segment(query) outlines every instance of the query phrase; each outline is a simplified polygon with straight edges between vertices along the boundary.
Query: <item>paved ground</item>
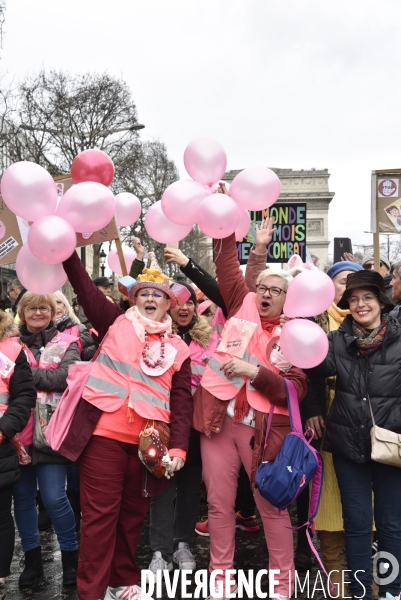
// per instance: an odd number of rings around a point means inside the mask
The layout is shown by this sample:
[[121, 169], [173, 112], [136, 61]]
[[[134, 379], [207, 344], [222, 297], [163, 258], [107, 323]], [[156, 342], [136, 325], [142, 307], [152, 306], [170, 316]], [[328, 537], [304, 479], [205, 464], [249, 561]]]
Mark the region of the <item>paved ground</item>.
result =
[[[79, 600], [75, 589], [63, 589], [62, 583], [61, 554], [53, 530], [41, 533], [41, 542], [44, 561], [45, 579], [37, 586], [23, 590], [18, 589], [18, 577], [23, 567], [23, 555], [21, 547], [17, 539], [12, 568], [12, 575], [8, 578], [9, 600]], [[237, 530], [236, 542], [235, 569], [252, 570], [256, 571], [267, 568], [267, 552], [262, 529], [257, 533], [247, 533]], [[209, 558], [209, 538], [196, 535], [195, 545], [192, 549], [197, 561], [198, 569], [207, 569]], [[146, 520], [137, 553], [137, 560], [140, 567], [146, 569], [151, 559], [152, 553], [148, 543], [148, 526]], [[268, 592], [268, 582], [266, 576], [262, 580], [262, 591]], [[316, 563], [310, 575], [310, 581], [315, 581], [317, 569]], [[161, 597], [154, 594], [155, 598], [168, 598], [165, 589]], [[305, 593], [298, 593], [298, 598], [305, 598], [310, 597]], [[182, 600], [180, 591], [175, 597], [178, 600]], [[313, 582], [311, 586], [312, 592]]]

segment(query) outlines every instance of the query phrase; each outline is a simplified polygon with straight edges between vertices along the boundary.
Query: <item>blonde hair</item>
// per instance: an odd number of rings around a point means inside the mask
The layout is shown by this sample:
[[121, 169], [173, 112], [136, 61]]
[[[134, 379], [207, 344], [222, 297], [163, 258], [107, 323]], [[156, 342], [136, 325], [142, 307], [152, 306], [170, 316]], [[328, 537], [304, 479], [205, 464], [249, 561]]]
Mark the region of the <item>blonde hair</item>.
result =
[[55, 301], [62, 301], [65, 307], [65, 316], [68, 316], [74, 324], [80, 324], [80, 320], [79, 319], [74, 312], [65, 295], [60, 291], [56, 291], [53, 295], [55, 297]]
[[51, 321], [54, 321], [56, 313], [56, 307], [55, 294], [41, 295], [37, 294], [27, 291], [22, 297], [18, 304], [18, 308], [17, 312], [19, 317], [21, 326], [26, 325], [25, 314], [25, 309], [30, 305], [49, 305], [51, 309]]
[[293, 277], [289, 272], [279, 268], [272, 268], [268, 267], [259, 274], [257, 278], [256, 285], [258, 285], [267, 277], [273, 276], [280, 277], [284, 282], [284, 291], [287, 291], [289, 283], [292, 281]]

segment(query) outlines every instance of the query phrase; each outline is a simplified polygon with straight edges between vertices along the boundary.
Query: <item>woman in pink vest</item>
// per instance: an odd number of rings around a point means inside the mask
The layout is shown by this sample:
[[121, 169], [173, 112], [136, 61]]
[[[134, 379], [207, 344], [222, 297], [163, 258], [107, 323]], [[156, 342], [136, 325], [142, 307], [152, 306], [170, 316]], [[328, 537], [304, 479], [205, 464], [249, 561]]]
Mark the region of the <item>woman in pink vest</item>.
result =
[[[194, 540], [195, 526], [199, 513], [201, 474], [202, 470], [199, 441], [199, 433], [192, 428], [186, 465], [177, 475], [172, 485], [161, 494], [153, 498], [150, 507], [149, 540], [154, 555], [148, 568], [154, 575], [149, 575], [155, 579], [158, 571], [173, 570], [173, 560], [180, 569], [196, 570], [196, 562], [190, 548]], [[204, 317], [198, 315], [195, 291], [192, 286], [179, 282], [187, 288], [191, 295], [184, 305], [178, 305], [169, 311], [173, 322], [173, 329], [188, 346], [191, 359], [191, 380], [192, 394], [197, 389], [208, 360], [214, 353], [219, 337]]]
[[[216, 270], [221, 292], [228, 310], [228, 320], [223, 332], [219, 348], [208, 363], [200, 385], [194, 397], [194, 427], [201, 432], [201, 448], [204, 480], [207, 488], [209, 506], [210, 558], [209, 571], [220, 569], [223, 574], [217, 575], [216, 584], [209, 598], [225, 598], [237, 588], [235, 578], [231, 575], [227, 590], [225, 584], [225, 571], [233, 569], [235, 544], [235, 500], [238, 472], [242, 462], [252, 481], [258, 464], [262, 460], [274, 460], [284, 437], [290, 430], [286, 396], [283, 376], [293, 381], [300, 401], [306, 393], [307, 379], [302, 370], [284, 363], [279, 351], [279, 324], [290, 275], [279, 269], [267, 269], [258, 276], [256, 293], [249, 292], [240, 269], [234, 235], [216, 243]], [[294, 582], [294, 567], [292, 531], [282, 525], [290, 526], [288, 512], [283, 512], [280, 520], [277, 510], [256, 491], [255, 498], [263, 523], [269, 554], [269, 568], [279, 570], [275, 577], [279, 582], [275, 589], [282, 599], [290, 596], [289, 572]], [[272, 402], [274, 406], [273, 420], [265, 455], [261, 449], [266, 419]], [[265, 231], [265, 246], [270, 242], [273, 231], [270, 226]], [[272, 348], [276, 357], [273, 365]]]
[[30, 368], [25, 355], [19, 344], [10, 338], [18, 334], [18, 329], [11, 315], [0, 310], [0, 541], [0, 597], [5, 599], [7, 595], [5, 579], [10, 573], [10, 569], [14, 547], [15, 532], [14, 521], [11, 511], [13, 485], [19, 480], [19, 460], [22, 462], [28, 458], [21, 443], [16, 437], [26, 425], [36, 401], [36, 392]]
[[165, 478], [157, 479], [145, 469], [138, 456], [139, 435], [149, 420], [162, 421], [171, 425], [169, 452], [172, 459], [170, 474], [180, 470], [185, 463], [193, 410], [190, 386], [191, 374], [188, 346], [172, 332], [172, 323], [167, 311], [176, 304], [176, 299], [168, 284], [159, 273], [142, 274], [143, 279], [130, 289], [130, 299], [134, 305], [125, 312], [118, 306], [108, 301], [89, 278], [76, 253], [62, 264], [84, 311], [98, 333], [101, 346], [82, 394], [82, 398], [70, 430], [60, 450], [79, 462], [80, 474], [82, 516], [80, 558], [77, 581], [79, 600], [101, 600], [106, 589], [105, 600], [141, 600], [140, 571], [134, 558], [143, 522], [149, 508], [150, 497], [163, 491], [169, 483]]
[[[33, 444], [33, 420], [30, 420], [21, 437], [25, 445], [29, 446], [32, 457], [32, 464], [20, 466], [20, 480], [14, 487], [14, 512], [23, 550], [25, 554], [25, 567], [19, 578], [19, 586], [29, 587], [37, 583], [43, 576], [43, 567], [39, 537], [36, 497], [38, 485], [45, 506], [49, 514], [60, 545], [63, 568], [63, 584], [68, 585], [75, 585], [78, 557], [78, 547], [75, 528], [75, 518], [66, 494], [65, 483], [68, 460], [47, 448], [37, 449]], [[77, 338], [58, 331], [54, 323], [56, 316], [56, 303], [53, 295], [38, 295], [27, 291], [19, 302], [18, 313], [20, 320], [20, 332], [18, 340], [26, 355], [30, 365], [37, 393], [37, 404], [41, 418], [50, 416], [65, 389], [69, 365], [79, 360]]]

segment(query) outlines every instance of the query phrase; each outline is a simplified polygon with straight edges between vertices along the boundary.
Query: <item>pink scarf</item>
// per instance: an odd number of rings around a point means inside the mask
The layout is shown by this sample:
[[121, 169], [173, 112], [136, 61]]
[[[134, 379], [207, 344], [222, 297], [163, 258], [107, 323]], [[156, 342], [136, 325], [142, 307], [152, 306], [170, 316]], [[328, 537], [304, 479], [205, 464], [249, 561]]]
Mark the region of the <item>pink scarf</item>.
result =
[[126, 311], [125, 316], [131, 323], [137, 335], [141, 342], [145, 343], [145, 331], [149, 334], [156, 334], [165, 333], [168, 335], [172, 333], [172, 321], [170, 316], [166, 313], [164, 316], [162, 321], [156, 321], [149, 319], [140, 313], [136, 305], [134, 305]]

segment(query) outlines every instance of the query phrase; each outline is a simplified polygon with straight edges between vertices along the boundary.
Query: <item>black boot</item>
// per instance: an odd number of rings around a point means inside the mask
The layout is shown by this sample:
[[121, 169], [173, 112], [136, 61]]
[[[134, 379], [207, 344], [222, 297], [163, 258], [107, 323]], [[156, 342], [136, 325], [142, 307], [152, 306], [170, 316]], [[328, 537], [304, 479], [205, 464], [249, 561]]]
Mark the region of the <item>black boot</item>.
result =
[[67, 586], [76, 584], [76, 579], [78, 564], [78, 550], [70, 551], [65, 551], [61, 551], [62, 556], [63, 578], [63, 585]]
[[74, 513], [75, 520], [76, 526], [76, 532], [78, 533], [80, 530], [81, 513], [80, 500], [80, 496], [79, 492], [74, 492], [68, 490], [68, 488], [66, 493], [70, 503], [72, 509]]
[[26, 552], [25, 553], [25, 565], [24, 569], [19, 578], [19, 586], [23, 587], [37, 584], [41, 580], [43, 576], [43, 566], [41, 554], [41, 547], [39, 546], [35, 548]]
[[295, 553], [294, 562], [296, 569], [303, 570], [309, 570], [312, 566], [312, 560], [311, 556], [312, 552], [306, 535], [306, 530], [307, 529], [303, 528], [298, 531], [297, 548]]
[[38, 518], [38, 527], [39, 531], [44, 531], [50, 529], [52, 526], [52, 522], [41, 497], [40, 491], [38, 489], [37, 494]]

